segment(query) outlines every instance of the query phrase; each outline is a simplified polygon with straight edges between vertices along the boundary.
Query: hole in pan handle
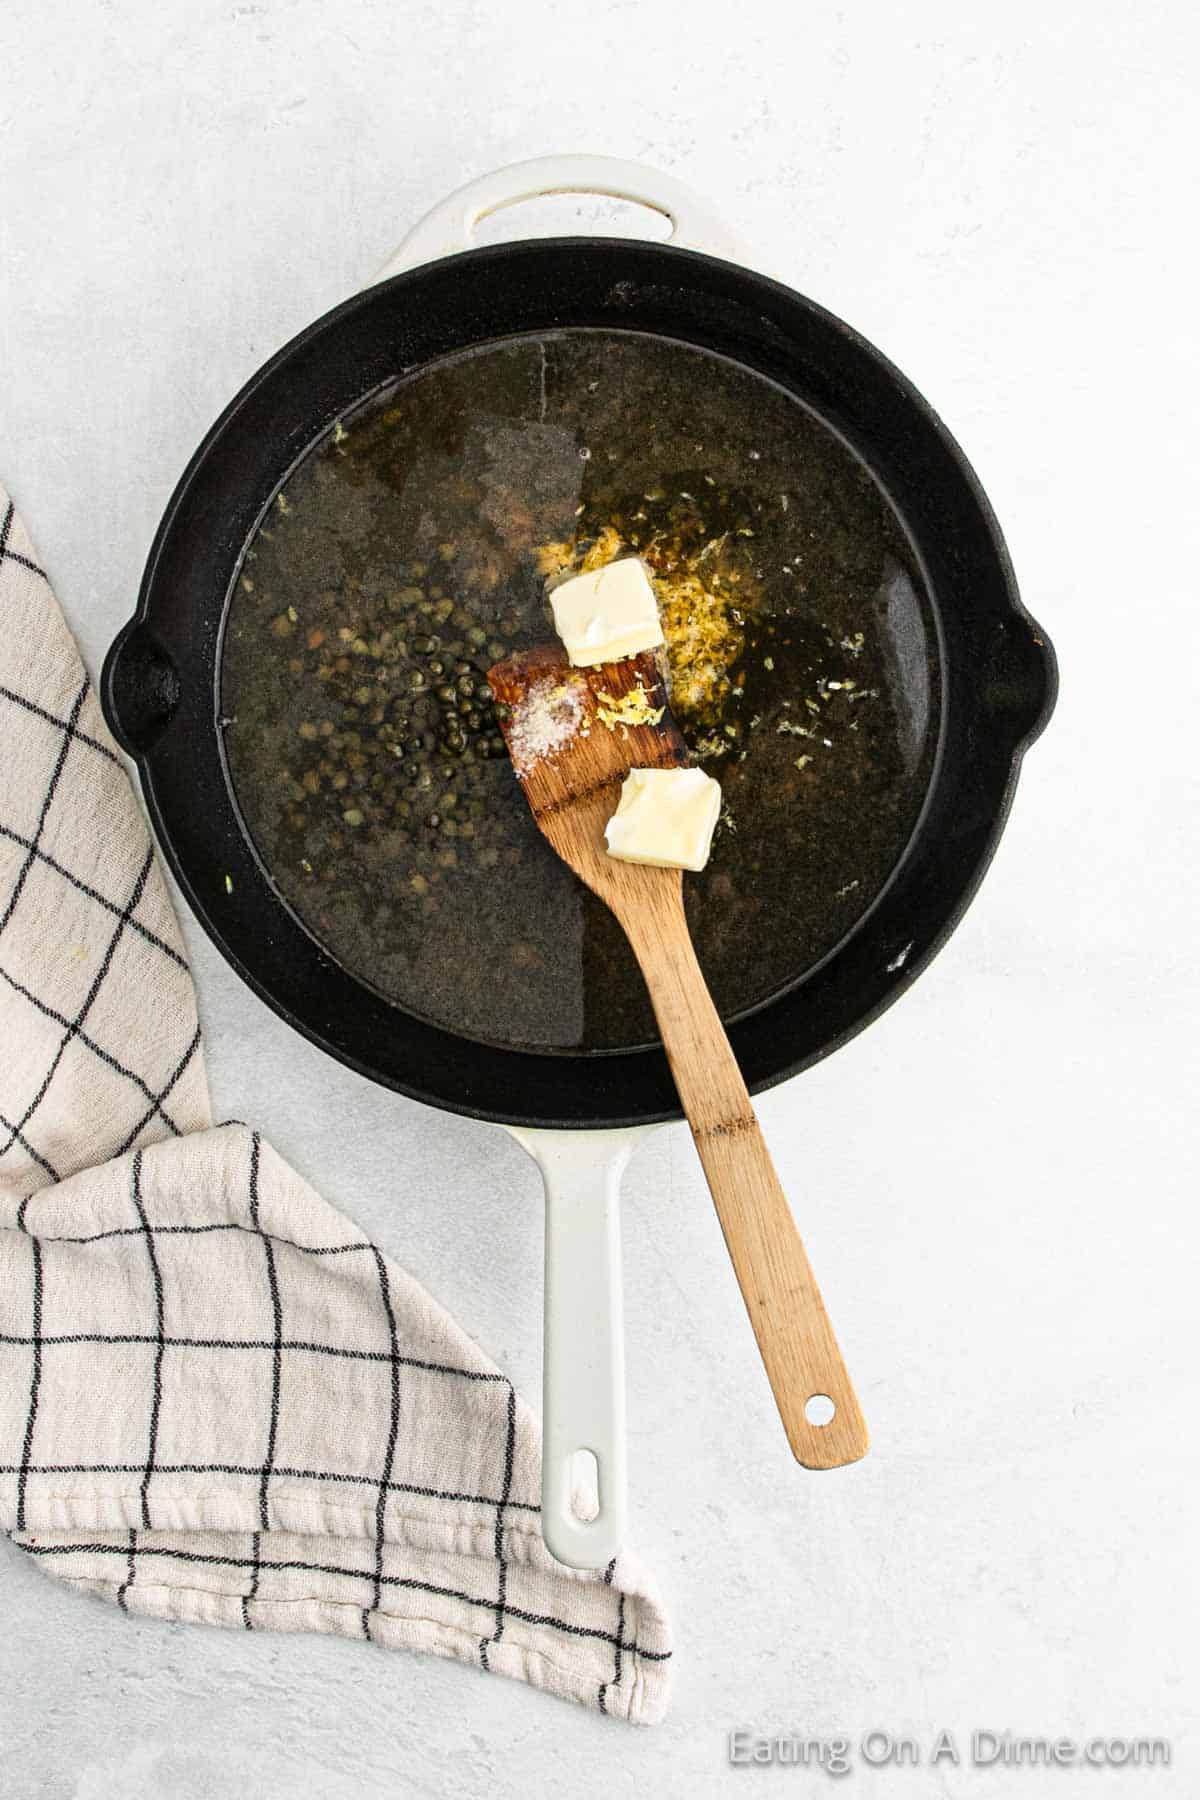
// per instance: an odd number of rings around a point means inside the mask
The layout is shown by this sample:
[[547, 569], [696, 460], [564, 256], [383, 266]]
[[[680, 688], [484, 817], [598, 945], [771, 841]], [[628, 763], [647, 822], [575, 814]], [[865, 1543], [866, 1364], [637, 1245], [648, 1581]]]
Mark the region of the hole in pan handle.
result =
[[601, 195], [641, 204], [671, 220], [670, 243], [740, 264], [749, 260], [737, 237], [703, 198], [674, 177], [636, 163], [605, 156], [578, 154], [545, 156], [514, 164], [468, 183], [441, 202], [420, 220], [368, 285], [387, 279], [404, 271], [471, 248], [473, 231], [481, 220], [504, 208], [551, 194], [570, 193]]
[[[582, 1131], [513, 1130], [512, 1134], [537, 1163], [543, 1178], [546, 1202], [544, 1291], [542, 1529], [547, 1548], [560, 1562], [581, 1569], [603, 1570], [623, 1546], [626, 1517], [626, 1432], [619, 1218], [619, 1188], [630, 1154], [649, 1129]], [[580, 1452], [589, 1453], [598, 1502], [592, 1517], [582, 1517], [575, 1505], [591, 1482], [580, 1481]]]

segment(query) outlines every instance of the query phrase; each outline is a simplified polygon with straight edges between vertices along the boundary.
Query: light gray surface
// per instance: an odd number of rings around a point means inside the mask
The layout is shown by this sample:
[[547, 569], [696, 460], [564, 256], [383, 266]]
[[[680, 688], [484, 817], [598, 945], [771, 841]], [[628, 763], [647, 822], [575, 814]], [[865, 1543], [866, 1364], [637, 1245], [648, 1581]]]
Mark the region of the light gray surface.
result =
[[[229, 395], [278, 344], [369, 276], [415, 216], [472, 173], [547, 149], [592, 149], [657, 162], [712, 196], [774, 271], [855, 322], [917, 380], [967, 448], [1003, 521], [1027, 598], [1058, 644], [1065, 677], [1058, 717], [1032, 754], [998, 860], [965, 924], [912, 994], [858, 1042], [760, 1107], [859, 1382], [876, 1447], [864, 1465], [816, 1478], [790, 1465], [689, 1143], [678, 1129], [648, 1143], [628, 1179], [626, 1251], [634, 1537], [667, 1589], [680, 1640], [672, 1718], [641, 1733], [469, 1670], [319, 1639], [273, 1639], [125, 1621], [4, 1554], [0, 1705], [4, 1794], [41, 1800], [291, 1796], [719, 1793], [729, 1784], [817, 1793], [827, 1778], [728, 1770], [723, 1735], [732, 1726], [819, 1733], [1004, 1727], [1047, 1735], [1162, 1733], [1175, 1739], [1175, 1767], [1158, 1774], [854, 1769], [853, 1792], [964, 1796], [1197, 1792], [1195, 1503], [1196, 1005], [1197, 330], [1192, 249], [1196, 12], [1190, 5], [811, 5], [443, 4], [8, 2], [0, 25], [0, 463], [93, 663], [130, 608], [150, 535], [184, 460]], [[219, 1111], [257, 1120], [282, 1152], [411, 1269], [536, 1398], [540, 1236], [536, 1173], [503, 1134], [389, 1097], [319, 1056], [252, 998], [189, 922]], [[560, 201], [543, 219], [594, 223], [606, 208]]]

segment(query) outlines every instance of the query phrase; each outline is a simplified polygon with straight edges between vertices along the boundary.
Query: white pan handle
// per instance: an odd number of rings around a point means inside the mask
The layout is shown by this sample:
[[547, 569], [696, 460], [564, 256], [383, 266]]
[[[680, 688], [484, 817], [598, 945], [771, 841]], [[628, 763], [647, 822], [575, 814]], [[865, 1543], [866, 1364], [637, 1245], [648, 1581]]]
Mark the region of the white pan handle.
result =
[[[619, 1194], [622, 1175], [641, 1131], [512, 1131], [542, 1171], [546, 1199], [543, 1376], [542, 1530], [547, 1547], [559, 1561], [576, 1568], [602, 1571], [621, 1549], [626, 1527], [626, 1447], [623, 1317], [621, 1286]], [[573, 1506], [573, 1461], [579, 1450], [595, 1456], [600, 1509], [590, 1521], [578, 1517]]]
[[636, 163], [609, 157], [583, 154], [542, 157], [518, 163], [473, 180], [437, 205], [415, 226], [373, 280], [379, 282], [412, 268], [471, 248], [473, 232], [480, 221], [505, 207], [550, 194], [569, 193], [603, 195], [641, 204], [667, 217], [673, 226], [668, 242], [735, 262], [745, 262], [746, 256], [734, 235], [707, 202], [676, 178]]

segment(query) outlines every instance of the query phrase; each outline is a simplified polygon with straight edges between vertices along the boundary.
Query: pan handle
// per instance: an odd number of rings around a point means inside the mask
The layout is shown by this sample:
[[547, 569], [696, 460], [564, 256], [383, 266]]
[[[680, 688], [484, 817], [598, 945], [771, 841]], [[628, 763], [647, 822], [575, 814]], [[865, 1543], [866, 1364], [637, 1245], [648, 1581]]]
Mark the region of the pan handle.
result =
[[602, 195], [641, 204], [665, 216], [671, 223], [670, 243], [738, 263], [748, 260], [736, 237], [706, 201], [674, 177], [634, 162], [605, 156], [578, 154], [545, 156], [514, 164], [471, 181], [438, 204], [414, 227], [368, 286], [417, 266], [469, 249], [476, 226], [485, 218], [507, 206], [552, 194], [567, 193]]
[[[625, 1390], [619, 1219], [619, 1183], [642, 1129], [610, 1131], [512, 1130], [512, 1134], [539, 1166], [546, 1199], [543, 1382], [542, 1531], [547, 1548], [560, 1562], [579, 1569], [603, 1570], [623, 1546], [626, 1518]], [[587, 1520], [574, 1511], [577, 1452], [590, 1452], [595, 1459], [599, 1509]]]

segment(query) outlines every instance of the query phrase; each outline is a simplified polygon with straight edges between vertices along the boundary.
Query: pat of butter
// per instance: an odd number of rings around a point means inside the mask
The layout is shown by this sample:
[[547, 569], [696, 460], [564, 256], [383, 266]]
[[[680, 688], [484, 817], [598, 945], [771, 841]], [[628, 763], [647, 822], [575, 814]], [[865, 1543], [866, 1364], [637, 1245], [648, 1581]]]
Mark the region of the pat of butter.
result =
[[654, 590], [645, 566], [638, 557], [626, 557], [590, 573], [570, 577], [551, 591], [550, 600], [556, 630], [573, 666], [587, 666], [616, 661], [662, 644], [664, 639]]
[[618, 809], [605, 826], [608, 855], [620, 860], [661, 867], [678, 867], [698, 872], [706, 866], [721, 805], [720, 783], [698, 768], [656, 769], [631, 769], [623, 783]]

